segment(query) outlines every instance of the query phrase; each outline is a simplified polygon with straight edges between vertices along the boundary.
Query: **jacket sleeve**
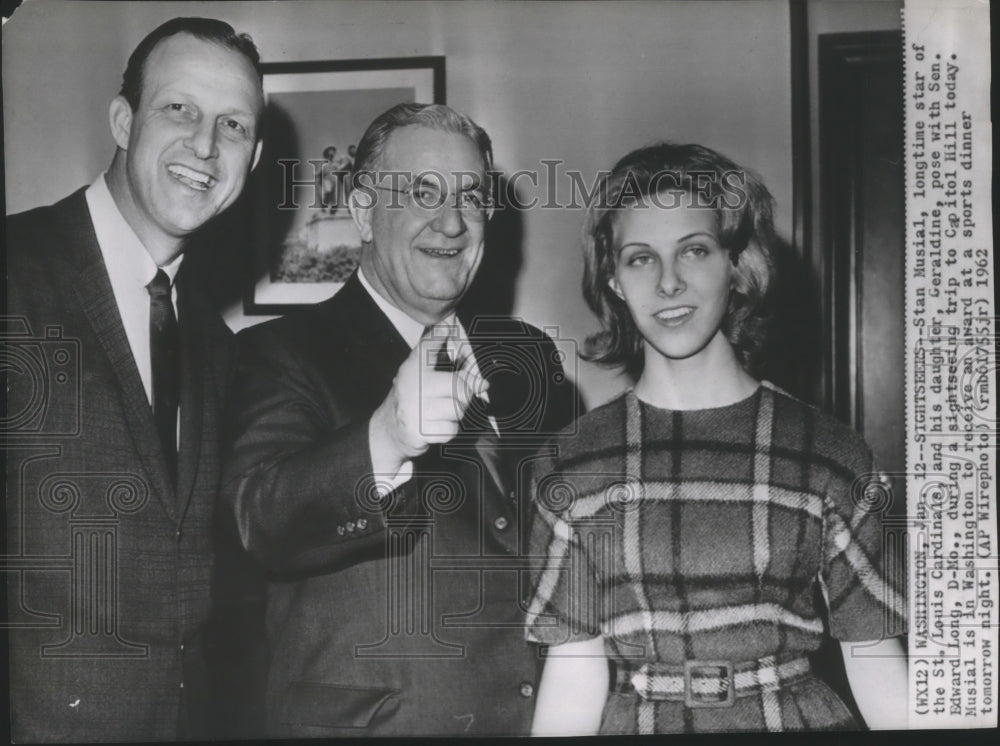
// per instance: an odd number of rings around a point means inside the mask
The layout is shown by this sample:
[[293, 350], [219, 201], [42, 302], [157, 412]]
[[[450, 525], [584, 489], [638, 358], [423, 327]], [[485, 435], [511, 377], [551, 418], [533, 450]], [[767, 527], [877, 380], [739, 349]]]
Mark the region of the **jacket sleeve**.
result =
[[369, 413], [358, 417], [356, 403], [338, 400], [319, 371], [310, 368], [275, 332], [238, 335], [237, 369], [228, 417], [227, 456], [224, 463], [223, 502], [234, 514], [241, 543], [263, 566], [280, 577], [320, 574], [384, 553], [386, 520], [406, 514], [411, 488], [408, 482], [386, 495], [379, 492], [372, 469], [368, 437]]

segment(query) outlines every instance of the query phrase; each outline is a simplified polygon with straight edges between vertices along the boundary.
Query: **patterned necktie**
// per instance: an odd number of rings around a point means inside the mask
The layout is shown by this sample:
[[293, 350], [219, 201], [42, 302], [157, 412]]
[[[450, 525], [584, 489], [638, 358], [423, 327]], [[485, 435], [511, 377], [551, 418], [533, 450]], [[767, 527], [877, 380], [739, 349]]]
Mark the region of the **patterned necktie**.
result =
[[172, 480], [176, 481], [177, 461], [177, 419], [179, 400], [180, 364], [178, 327], [173, 305], [170, 279], [162, 269], [158, 269], [156, 275], [147, 287], [150, 297], [150, 337], [153, 411], [157, 429]]

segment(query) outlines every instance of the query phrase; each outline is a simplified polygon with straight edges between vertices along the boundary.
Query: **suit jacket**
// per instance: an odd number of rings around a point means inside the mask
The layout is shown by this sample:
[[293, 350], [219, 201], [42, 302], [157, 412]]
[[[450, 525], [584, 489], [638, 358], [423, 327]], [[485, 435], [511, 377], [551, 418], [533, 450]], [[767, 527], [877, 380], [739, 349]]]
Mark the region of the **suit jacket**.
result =
[[211, 526], [219, 479], [218, 433], [221, 403], [233, 371], [233, 338], [227, 327], [192, 288], [182, 269], [178, 277], [178, 312], [182, 355], [180, 442], [176, 488], [168, 471], [149, 404], [125, 334], [82, 189], [58, 203], [7, 218], [8, 314], [4, 338], [5, 358], [18, 361], [8, 383], [9, 419], [5, 422], [7, 547], [4, 563], [8, 587], [12, 735], [15, 741], [164, 740], [199, 734], [189, 726], [197, 714], [204, 677], [200, 634], [209, 610], [209, 586], [213, 555]]
[[233, 507], [243, 543], [268, 569], [267, 626], [271, 654], [267, 693], [267, 723], [272, 736], [473, 734], [520, 734], [528, 731], [538, 671], [537, 652], [525, 642], [523, 626], [527, 585], [525, 506], [519, 504], [516, 481], [544, 436], [567, 424], [573, 402], [554, 343], [538, 330], [510, 318], [463, 320], [483, 375], [490, 381], [490, 399], [503, 436], [497, 442], [483, 416], [449, 443], [414, 460], [415, 476], [382, 501], [374, 487], [371, 460], [368, 437], [369, 418], [388, 392], [396, 372], [411, 351], [354, 275], [334, 297], [304, 311], [243, 331], [238, 337], [239, 365], [234, 391], [232, 449], [225, 463], [224, 498]]

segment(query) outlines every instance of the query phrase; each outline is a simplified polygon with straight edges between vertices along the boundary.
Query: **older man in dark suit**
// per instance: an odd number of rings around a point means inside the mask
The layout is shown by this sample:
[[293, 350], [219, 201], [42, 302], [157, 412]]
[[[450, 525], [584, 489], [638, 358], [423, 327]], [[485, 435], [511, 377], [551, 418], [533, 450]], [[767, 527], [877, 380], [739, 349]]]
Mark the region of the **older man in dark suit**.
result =
[[547, 335], [514, 318], [456, 318], [455, 310], [481, 263], [486, 224], [492, 213], [488, 177], [492, 154], [487, 134], [468, 118], [442, 105], [400, 104], [374, 120], [359, 144], [350, 208], [363, 242], [360, 268], [333, 298], [299, 313], [247, 330], [239, 335], [240, 363], [234, 395], [234, 443], [225, 470], [224, 495], [233, 507], [244, 545], [270, 570], [267, 617], [271, 659], [267, 712], [270, 733], [281, 736], [524, 734], [529, 728], [538, 663], [523, 639], [523, 595], [527, 590], [522, 534], [525, 506], [518, 500], [517, 479], [542, 437], [567, 424], [573, 403], [556, 346]]
[[202, 737], [205, 685], [202, 632], [209, 611], [213, 512], [219, 484], [219, 414], [231, 375], [232, 335], [195, 289], [182, 264], [187, 237], [236, 200], [260, 151], [258, 123], [263, 107], [258, 51], [249, 37], [214, 19], [181, 18], [165, 23], [145, 38], [131, 55], [120, 94], [110, 104], [110, 128], [117, 147], [110, 167], [89, 186], [54, 204], [7, 219], [8, 307], [4, 340], [9, 418], [5, 419], [8, 616], [13, 741], [139, 741]]

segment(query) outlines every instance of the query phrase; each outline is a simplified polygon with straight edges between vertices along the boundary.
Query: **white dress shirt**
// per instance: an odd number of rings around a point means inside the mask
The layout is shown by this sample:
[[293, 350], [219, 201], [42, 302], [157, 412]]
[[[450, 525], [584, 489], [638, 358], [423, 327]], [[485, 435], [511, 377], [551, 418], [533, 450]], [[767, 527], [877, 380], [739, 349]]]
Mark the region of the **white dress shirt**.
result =
[[[423, 324], [413, 319], [378, 293], [370, 283], [359, 266], [358, 275], [360, 283], [379, 308], [387, 317], [412, 351], [424, 336], [425, 328]], [[455, 315], [451, 314], [440, 322], [438, 326], [454, 328], [452, 339], [448, 344], [448, 353], [452, 360], [458, 359], [459, 354], [471, 354], [471, 346], [466, 331]], [[393, 491], [412, 477], [413, 469], [412, 461], [405, 461], [394, 477], [386, 479], [385, 475], [378, 475]], [[482, 376], [474, 356], [470, 360], [469, 376], [472, 381], [480, 380]], [[488, 420], [499, 438], [499, 429], [494, 417], [490, 414]], [[384, 493], [389, 490], [379, 488]]]
[[[152, 404], [152, 372], [150, 342], [150, 297], [146, 286], [153, 280], [158, 268], [151, 256], [119, 210], [107, 186], [106, 174], [102, 173], [85, 192], [88, 207], [127, 339], [148, 399]], [[173, 283], [183, 258], [183, 253], [162, 268], [169, 278], [172, 286], [172, 300], [176, 314], [176, 287]]]

